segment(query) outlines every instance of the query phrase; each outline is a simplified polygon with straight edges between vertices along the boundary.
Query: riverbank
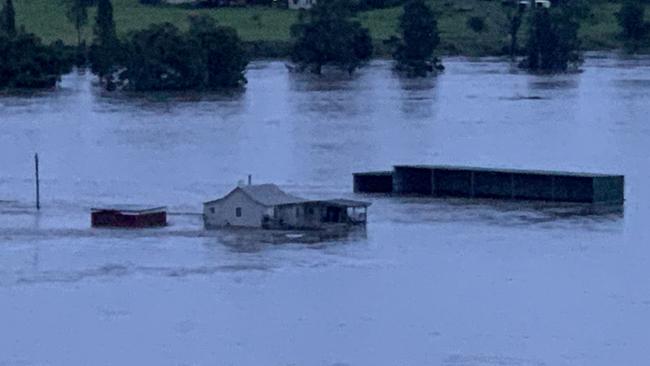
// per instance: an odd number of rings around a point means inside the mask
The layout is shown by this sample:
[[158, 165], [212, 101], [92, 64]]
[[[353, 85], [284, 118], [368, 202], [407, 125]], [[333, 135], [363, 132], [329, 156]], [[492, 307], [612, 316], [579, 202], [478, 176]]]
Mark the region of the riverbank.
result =
[[[148, 6], [140, 4], [137, 0], [113, 0], [116, 25], [120, 34], [146, 27], [152, 23], [170, 22], [185, 30], [187, 26], [187, 17], [192, 14], [207, 14], [213, 17], [221, 24], [234, 27], [245, 42], [253, 58], [287, 57], [290, 47], [290, 28], [297, 18], [298, 12], [286, 9], [259, 7], [204, 9], [192, 9], [173, 6]], [[439, 15], [439, 29], [441, 34], [440, 55], [491, 56], [504, 54], [508, 42], [506, 18], [499, 0], [464, 0], [460, 1], [436, 1], [431, 3]], [[65, 11], [61, 2], [48, 0], [15, 0], [17, 22], [38, 35], [46, 42], [62, 39], [66, 44], [76, 44], [76, 32], [65, 16]], [[622, 48], [622, 44], [616, 35], [620, 32], [615, 15], [621, 5], [617, 2], [592, 3], [592, 16], [583, 22], [580, 33], [583, 50], [609, 50]], [[396, 34], [401, 7], [362, 12], [359, 17], [362, 23], [369, 28], [375, 44], [376, 57], [386, 56], [390, 52], [382, 42]], [[467, 19], [478, 17], [484, 19], [485, 29], [481, 32], [475, 32], [467, 26]], [[88, 43], [92, 38], [92, 21], [94, 17], [94, 9], [90, 9], [90, 23], [82, 34]], [[523, 26], [519, 37], [525, 38], [525, 30]]]

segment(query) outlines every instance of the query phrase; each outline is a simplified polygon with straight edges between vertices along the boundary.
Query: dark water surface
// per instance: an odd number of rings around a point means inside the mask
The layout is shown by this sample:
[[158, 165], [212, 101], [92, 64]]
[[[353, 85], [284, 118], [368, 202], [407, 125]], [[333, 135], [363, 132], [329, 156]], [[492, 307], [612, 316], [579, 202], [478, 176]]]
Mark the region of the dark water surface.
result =
[[[650, 125], [650, 59], [624, 59], [608, 55], [588, 58], [583, 73], [558, 76], [522, 75], [499, 60], [446, 60], [447, 72], [432, 80], [399, 80], [384, 61], [375, 62], [352, 79], [337, 76], [326, 79], [288, 73], [281, 62], [258, 62], [250, 66], [247, 91], [236, 95], [131, 97], [102, 95], [89, 76], [67, 75], [59, 90], [32, 96], [0, 97], [0, 365], [472, 365], [650, 365]], [[582, 207], [355, 196], [351, 192], [351, 173], [413, 163], [622, 173], [627, 177], [624, 213], [586, 214]], [[203, 202], [220, 196], [251, 172], [255, 182], [274, 182], [293, 193], [310, 197], [340, 196], [372, 200], [367, 230], [347, 238], [311, 243], [276, 243], [246, 232], [205, 232], [197, 215]], [[160, 230], [96, 230], [89, 228], [89, 207], [116, 203], [150, 203], [171, 208], [170, 226]], [[33, 211], [33, 152], [41, 156], [43, 211]]]

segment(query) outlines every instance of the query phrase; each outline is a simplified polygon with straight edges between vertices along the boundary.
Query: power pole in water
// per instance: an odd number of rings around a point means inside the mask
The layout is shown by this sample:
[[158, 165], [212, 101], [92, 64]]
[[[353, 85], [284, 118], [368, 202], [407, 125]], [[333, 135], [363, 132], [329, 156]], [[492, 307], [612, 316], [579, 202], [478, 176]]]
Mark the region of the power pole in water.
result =
[[40, 190], [39, 169], [39, 162], [38, 155], [36, 152], [35, 157], [35, 168], [36, 188], [36, 206], [37, 210], [40, 210]]

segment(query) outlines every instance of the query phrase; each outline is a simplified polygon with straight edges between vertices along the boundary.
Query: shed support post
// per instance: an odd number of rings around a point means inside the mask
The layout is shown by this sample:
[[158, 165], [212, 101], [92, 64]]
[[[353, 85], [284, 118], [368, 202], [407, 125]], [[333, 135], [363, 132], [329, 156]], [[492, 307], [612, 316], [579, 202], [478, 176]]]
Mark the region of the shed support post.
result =
[[35, 155], [35, 182], [36, 188], [36, 206], [37, 210], [40, 210], [40, 187], [39, 166], [39, 160], [37, 152]]
[[471, 198], [474, 198], [475, 196], [475, 173], [472, 171], [470, 174], [470, 194]]
[[551, 201], [555, 201], [555, 195], [556, 197], [555, 190], [555, 176], [551, 176]]
[[437, 196], [436, 191], [436, 186], [435, 173], [435, 169], [432, 169], [431, 172], [431, 195], [435, 197]]

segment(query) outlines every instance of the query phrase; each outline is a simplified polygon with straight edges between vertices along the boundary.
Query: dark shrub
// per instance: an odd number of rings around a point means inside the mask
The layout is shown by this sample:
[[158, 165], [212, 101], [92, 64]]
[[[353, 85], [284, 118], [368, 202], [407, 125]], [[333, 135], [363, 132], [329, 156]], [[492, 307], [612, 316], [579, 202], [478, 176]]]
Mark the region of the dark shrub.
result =
[[466, 25], [472, 30], [477, 33], [480, 33], [486, 30], [487, 27], [484, 18], [475, 16], [471, 16], [473, 17], [468, 18]]

